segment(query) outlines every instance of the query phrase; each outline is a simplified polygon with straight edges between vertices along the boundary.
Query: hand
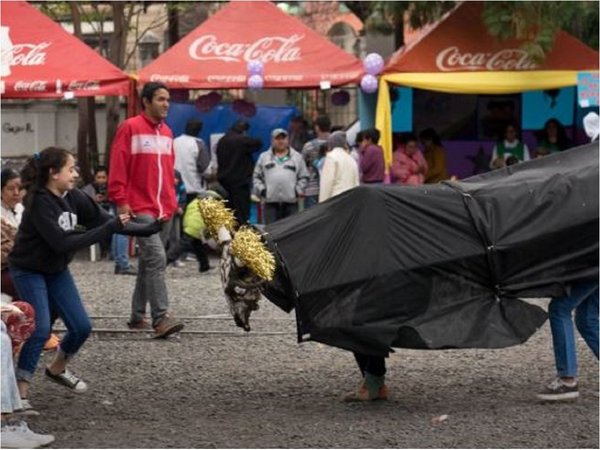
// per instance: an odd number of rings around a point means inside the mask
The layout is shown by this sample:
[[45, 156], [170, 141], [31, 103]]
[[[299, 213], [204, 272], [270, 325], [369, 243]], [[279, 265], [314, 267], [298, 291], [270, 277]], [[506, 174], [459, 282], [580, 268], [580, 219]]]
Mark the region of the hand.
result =
[[505, 166], [505, 162], [503, 158], [497, 158], [493, 161], [492, 165], [494, 169], [498, 169], [503, 167]]
[[1, 306], [1, 310], [2, 312], [13, 313], [17, 314], [24, 315], [24, 312], [16, 306], [13, 305], [9, 303], [10, 304], [2, 304]]
[[130, 213], [125, 213], [123, 214], [119, 214], [118, 218], [122, 225], [122, 226], [126, 226], [131, 221], [131, 217]]
[[135, 217], [128, 203], [123, 205], [121, 205], [117, 206], [117, 212], [119, 215], [124, 214], [128, 214], [132, 217]]

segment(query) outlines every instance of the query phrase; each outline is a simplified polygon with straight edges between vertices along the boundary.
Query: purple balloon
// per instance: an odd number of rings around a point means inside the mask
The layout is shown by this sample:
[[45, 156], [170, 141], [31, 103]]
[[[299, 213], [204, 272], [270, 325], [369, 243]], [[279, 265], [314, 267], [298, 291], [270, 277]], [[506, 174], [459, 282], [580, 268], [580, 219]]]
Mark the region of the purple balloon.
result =
[[263, 63], [259, 60], [249, 60], [247, 64], [247, 70], [250, 76], [251, 75], [262, 75], [264, 66]]
[[264, 84], [264, 81], [262, 76], [260, 75], [256, 75], [256, 74], [250, 76], [247, 81], [247, 84], [250, 89], [255, 89], [257, 90], [262, 88]]
[[363, 63], [364, 69], [367, 74], [374, 75], [381, 73], [384, 67], [384, 61], [380, 54], [374, 53], [370, 53], [364, 58]]
[[362, 90], [366, 93], [373, 93], [377, 91], [378, 87], [378, 81], [376, 77], [372, 75], [368, 74], [367, 74], [362, 77], [360, 84]]

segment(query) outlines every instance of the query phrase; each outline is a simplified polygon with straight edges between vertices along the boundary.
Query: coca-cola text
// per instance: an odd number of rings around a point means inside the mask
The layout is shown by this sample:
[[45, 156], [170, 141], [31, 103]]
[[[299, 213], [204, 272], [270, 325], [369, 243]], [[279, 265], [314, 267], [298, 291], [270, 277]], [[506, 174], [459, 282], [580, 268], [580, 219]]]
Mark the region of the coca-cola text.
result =
[[237, 62], [255, 60], [259, 60], [264, 63], [271, 62], [276, 62], [276, 63], [297, 61], [301, 60], [301, 48], [295, 45], [304, 38], [304, 35], [295, 34], [288, 37], [278, 36], [271, 36], [263, 37], [251, 43], [219, 43], [215, 35], [209, 35], [201, 36], [192, 43], [189, 48], [189, 54], [192, 59], [199, 60], [220, 60], [228, 62]]
[[466, 52], [462, 53], [458, 47], [454, 46], [445, 49], [440, 52], [436, 59], [436, 66], [441, 71], [481, 71], [485, 70], [492, 71], [514, 71], [533, 70], [539, 66], [531, 60], [525, 51], [518, 49], [504, 49], [494, 53], [490, 52], [470, 53]]
[[47, 91], [47, 82], [42, 80], [37, 80], [33, 81], [17, 81], [14, 85], [14, 91], [41, 92]]
[[15, 44], [10, 48], [2, 50], [2, 59], [6, 58], [9, 62], [10, 66], [15, 66], [19, 65], [24, 66], [33, 66], [45, 64], [47, 54], [45, 51], [52, 43], [47, 42], [36, 44]]

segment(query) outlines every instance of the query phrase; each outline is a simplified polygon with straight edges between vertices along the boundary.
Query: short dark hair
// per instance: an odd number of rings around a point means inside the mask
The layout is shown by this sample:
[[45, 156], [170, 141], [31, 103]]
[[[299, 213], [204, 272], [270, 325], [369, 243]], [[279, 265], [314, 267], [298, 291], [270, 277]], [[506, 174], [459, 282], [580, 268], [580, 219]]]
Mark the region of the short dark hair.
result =
[[440, 138], [436, 132], [433, 128], [429, 128], [422, 130], [419, 135], [419, 137], [422, 141], [426, 140], [430, 140], [432, 141], [434, 145], [440, 146], [441, 142]]
[[96, 175], [100, 172], [104, 172], [108, 173], [108, 169], [107, 166], [103, 165], [98, 165], [94, 171], [94, 176]]
[[368, 128], [370, 129], [363, 130], [359, 133], [362, 133], [362, 138], [365, 139], [369, 139], [372, 143], [376, 144], [379, 142], [380, 134], [379, 130], [378, 130], [374, 128]]
[[150, 103], [152, 100], [155, 92], [160, 89], [164, 89], [168, 91], [168, 89], [166, 85], [162, 83], [158, 82], [149, 82], [144, 85], [141, 92], [140, 97], [141, 105], [144, 109], [144, 99], [147, 99]]
[[237, 120], [231, 127], [231, 130], [240, 134], [245, 132], [249, 130], [250, 126], [250, 124], [246, 121], [242, 119], [239, 119], [241, 120]]
[[199, 134], [203, 127], [203, 123], [200, 121], [196, 119], [191, 119], [187, 121], [185, 128], [185, 134], [187, 135], [196, 137]]
[[15, 170], [11, 168], [6, 168], [1, 171], [0, 175], [1, 181], [1, 189], [5, 189], [4, 188], [8, 183], [8, 182], [12, 180], [20, 177], [19, 173]]
[[331, 121], [329, 117], [325, 115], [319, 115], [316, 119], [314, 123], [314, 125], [318, 126], [321, 132], [330, 132], [331, 128]]
[[414, 133], [410, 132], [406, 132], [408, 133], [403, 133], [401, 137], [401, 143], [405, 145], [409, 142], [412, 141], [418, 142], [418, 140]]
[[356, 136], [355, 141], [356, 144], [360, 144], [364, 139], [365, 138], [364, 131], [359, 131]]

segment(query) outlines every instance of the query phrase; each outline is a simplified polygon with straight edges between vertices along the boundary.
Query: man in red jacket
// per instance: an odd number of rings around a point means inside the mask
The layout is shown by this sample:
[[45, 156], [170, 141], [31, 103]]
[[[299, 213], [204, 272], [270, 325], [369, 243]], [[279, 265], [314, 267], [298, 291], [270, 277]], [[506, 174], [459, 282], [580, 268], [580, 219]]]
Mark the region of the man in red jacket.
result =
[[145, 238], [138, 237], [140, 250], [138, 275], [132, 301], [131, 321], [127, 325], [132, 329], [146, 329], [148, 325], [144, 318], [146, 310], [146, 303], [150, 303], [152, 322], [157, 337], [165, 337], [182, 329], [184, 325], [169, 315], [168, 308], [169, 303], [165, 280], [166, 259], [164, 241], [169, 232], [172, 217], [177, 208], [177, 203], [174, 185], [174, 158], [172, 130], [164, 123], [169, 107], [169, 93], [165, 84], [152, 82], [144, 86], [141, 95], [143, 112], [137, 116], [125, 120], [118, 129], [111, 148], [108, 193], [110, 200], [116, 203], [119, 214], [130, 213], [136, 222], [147, 223], [159, 220], [163, 222], [162, 232]]

